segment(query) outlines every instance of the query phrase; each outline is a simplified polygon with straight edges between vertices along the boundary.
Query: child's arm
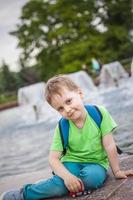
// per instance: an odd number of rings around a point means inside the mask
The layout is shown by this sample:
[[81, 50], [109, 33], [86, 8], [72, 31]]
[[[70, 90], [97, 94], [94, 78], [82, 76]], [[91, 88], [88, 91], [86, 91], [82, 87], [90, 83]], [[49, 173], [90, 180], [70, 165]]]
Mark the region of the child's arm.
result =
[[77, 192], [81, 189], [81, 185], [82, 183], [82, 188], [84, 191], [84, 186], [82, 181], [78, 178], [69, 172], [60, 161], [60, 159], [62, 152], [55, 151], [51, 151], [49, 155], [49, 162], [51, 167], [55, 174], [62, 178], [63, 179], [66, 186], [68, 190], [73, 192]]
[[103, 138], [103, 145], [107, 153], [111, 168], [113, 173], [116, 178], [127, 178], [128, 175], [133, 175], [133, 170], [122, 170], [120, 169], [118, 156], [115, 142], [111, 133], [106, 135]]

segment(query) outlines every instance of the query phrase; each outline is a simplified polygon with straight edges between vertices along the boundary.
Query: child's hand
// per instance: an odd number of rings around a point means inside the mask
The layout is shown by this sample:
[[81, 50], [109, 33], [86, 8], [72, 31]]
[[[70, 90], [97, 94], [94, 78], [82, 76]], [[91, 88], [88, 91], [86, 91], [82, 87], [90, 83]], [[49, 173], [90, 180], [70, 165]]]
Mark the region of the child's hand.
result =
[[84, 185], [82, 181], [80, 179], [73, 175], [71, 175], [67, 176], [64, 180], [64, 182], [67, 188], [70, 192], [75, 192], [84, 191]]
[[123, 170], [125, 171], [120, 170], [115, 173], [115, 177], [119, 179], [122, 178], [127, 178], [127, 176], [133, 175], [133, 170]]

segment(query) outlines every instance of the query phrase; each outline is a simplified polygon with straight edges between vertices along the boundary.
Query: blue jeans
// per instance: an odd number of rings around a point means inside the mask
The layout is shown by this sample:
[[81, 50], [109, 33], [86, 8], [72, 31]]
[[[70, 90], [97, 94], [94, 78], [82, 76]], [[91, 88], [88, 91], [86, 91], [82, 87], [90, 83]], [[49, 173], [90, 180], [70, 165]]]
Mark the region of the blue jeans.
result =
[[[53, 177], [47, 180], [44, 180], [34, 184], [28, 184], [24, 186], [23, 191], [23, 195], [25, 200], [36, 200], [48, 198], [65, 196], [69, 194], [69, 192], [64, 183], [63, 179], [56, 175], [53, 176]], [[84, 184], [85, 190], [96, 189], [102, 186], [107, 176], [107, 171], [105, 168], [98, 164], [90, 163], [81, 163], [67, 162], [63, 162], [64, 166], [74, 175], [81, 179], [82, 180]]]

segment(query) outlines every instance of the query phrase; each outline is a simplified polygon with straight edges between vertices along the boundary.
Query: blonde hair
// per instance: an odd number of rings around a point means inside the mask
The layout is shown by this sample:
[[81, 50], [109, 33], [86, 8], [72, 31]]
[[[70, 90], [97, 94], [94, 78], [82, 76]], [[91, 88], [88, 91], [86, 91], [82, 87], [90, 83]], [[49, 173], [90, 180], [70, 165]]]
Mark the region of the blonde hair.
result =
[[57, 75], [59, 76], [55, 76], [49, 79], [46, 85], [45, 90], [45, 97], [48, 103], [51, 104], [51, 100], [53, 95], [57, 95], [55, 94], [61, 95], [61, 90], [62, 92], [63, 88], [66, 88], [70, 90], [71, 91], [75, 91], [79, 89], [79, 86], [68, 77], [65, 75]]

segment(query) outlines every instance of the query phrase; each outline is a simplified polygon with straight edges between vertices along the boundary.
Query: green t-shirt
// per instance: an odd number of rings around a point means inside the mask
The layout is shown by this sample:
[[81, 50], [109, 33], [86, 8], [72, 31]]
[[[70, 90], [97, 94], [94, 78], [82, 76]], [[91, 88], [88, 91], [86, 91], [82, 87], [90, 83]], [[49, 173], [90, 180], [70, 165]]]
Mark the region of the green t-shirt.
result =
[[[62, 157], [61, 161], [64, 162], [70, 162], [91, 163], [96, 163], [100, 164], [107, 169], [109, 167], [109, 163], [106, 152], [105, 151], [102, 144], [102, 137], [109, 133], [117, 127], [117, 125], [109, 113], [103, 106], [99, 106], [99, 108], [102, 114], [102, 117], [101, 128], [99, 129], [92, 118], [90, 117], [88, 113], [83, 127], [81, 129], [77, 128], [75, 124], [70, 120], [69, 121], [70, 126], [69, 129], [69, 145], [66, 154]], [[53, 139], [53, 141], [51, 147], [51, 151], [63, 151], [63, 148], [61, 139], [58, 125], [57, 125]]]

